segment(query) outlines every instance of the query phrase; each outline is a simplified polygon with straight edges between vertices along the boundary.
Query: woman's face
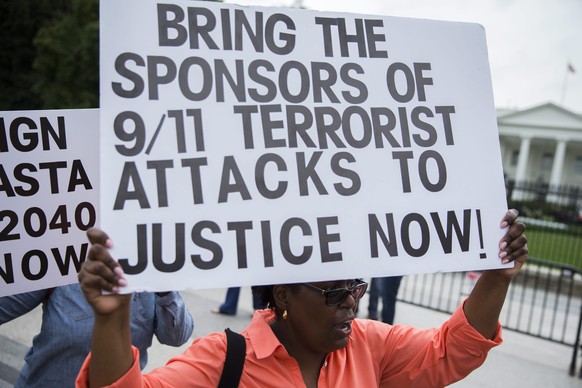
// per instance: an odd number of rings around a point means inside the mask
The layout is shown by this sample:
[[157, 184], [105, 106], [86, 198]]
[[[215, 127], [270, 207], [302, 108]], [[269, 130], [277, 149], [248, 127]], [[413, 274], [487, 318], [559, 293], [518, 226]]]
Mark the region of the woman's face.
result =
[[[290, 292], [287, 299], [288, 324], [291, 328], [296, 345], [300, 345], [313, 352], [328, 353], [344, 347], [348, 344], [348, 339], [352, 329], [352, 322], [355, 317], [355, 311], [357, 303], [350, 293], [343, 302], [336, 306], [330, 306], [326, 304], [326, 296], [320, 292], [304, 285], [294, 285], [294, 292]], [[324, 290], [351, 287], [357, 283], [353, 280], [344, 280], [340, 281], [309, 283]]]

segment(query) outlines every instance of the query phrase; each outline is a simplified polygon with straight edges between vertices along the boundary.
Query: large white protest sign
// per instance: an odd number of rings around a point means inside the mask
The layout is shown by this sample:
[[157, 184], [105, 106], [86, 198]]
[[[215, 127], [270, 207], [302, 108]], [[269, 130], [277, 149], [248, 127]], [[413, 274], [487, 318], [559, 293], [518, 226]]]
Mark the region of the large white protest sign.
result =
[[0, 112], [0, 296], [14, 294], [73, 283], [77, 281], [77, 273], [88, 252], [88, 242], [85, 231], [98, 222], [99, 136], [99, 114], [97, 109], [80, 110], [12, 111]]
[[156, 290], [230, 286], [502, 267], [496, 253], [503, 232], [499, 227], [506, 203], [484, 28], [476, 24], [319, 12], [295, 9], [242, 7], [211, 2], [177, 1], [106, 0], [101, 3], [101, 57], [102, 225], [115, 244], [113, 252], [127, 274], [130, 290]]

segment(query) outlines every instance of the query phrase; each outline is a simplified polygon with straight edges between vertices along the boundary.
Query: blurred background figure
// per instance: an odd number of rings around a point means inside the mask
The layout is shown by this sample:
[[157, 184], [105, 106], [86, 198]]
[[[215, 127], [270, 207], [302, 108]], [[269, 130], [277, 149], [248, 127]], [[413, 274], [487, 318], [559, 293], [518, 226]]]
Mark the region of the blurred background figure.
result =
[[[240, 293], [240, 287], [229, 287], [227, 291], [224, 303], [217, 308], [212, 309], [211, 312], [217, 314], [229, 315], [233, 316], [237, 314], [237, 310]], [[262, 309], [266, 307], [262, 303], [260, 297], [256, 296], [254, 291], [254, 287], [250, 287], [253, 291], [253, 309], [255, 310]]]
[[372, 278], [370, 286], [368, 309], [368, 319], [379, 320], [378, 309], [379, 299], [381, 298], [382, 305], [381, 316], [381, 320], [385, 323], [392, 324], [394, 323], [396, 299], [402, 278], [401, 276], [390, 277]]
[[[42, 322], [40, 332], [33, 338], [32, 345], [24, 357], [25, 363], [16, 382], [14, 387], [74, 387], [76, 377], [91, 347], [94, 318], [93, 308], [86, 302], [81, 287], [77, 283], [69, 285], [8, 296], [0, 297], [0, 325], [24, 315], [42, 304]], [[147, 349], [151, 346], [154, 334], [160, 343], [173, 346], [180, 346], [187, 342], [192, 334], [194, 326], [192, 317], [185, 305], [181, 295], [177, 292], [152, 293], [145, 292], [133, 294], [130, 309], [131, 341], [139, 349], [141, 370], [146, 366], [148, 357]]]

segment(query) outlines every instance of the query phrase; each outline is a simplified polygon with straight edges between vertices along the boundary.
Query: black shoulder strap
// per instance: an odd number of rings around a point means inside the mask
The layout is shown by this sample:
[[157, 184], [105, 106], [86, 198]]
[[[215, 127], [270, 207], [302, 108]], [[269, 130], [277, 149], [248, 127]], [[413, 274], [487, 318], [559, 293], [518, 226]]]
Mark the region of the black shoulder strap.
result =
[[238, 387], [244, 365], [246, 354], [246, 343], [244, 338], [241, 334], [234, 332], [227, 328], [225, 330], [227, 341], [227, 348], [224, 366], [218, 388], [234, 388]]

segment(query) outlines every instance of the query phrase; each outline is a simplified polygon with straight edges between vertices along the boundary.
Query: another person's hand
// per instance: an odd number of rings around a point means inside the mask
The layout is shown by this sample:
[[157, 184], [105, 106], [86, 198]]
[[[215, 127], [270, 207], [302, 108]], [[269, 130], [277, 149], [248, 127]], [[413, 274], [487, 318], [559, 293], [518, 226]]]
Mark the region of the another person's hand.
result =
[[[80, 285], [88, 302], [93, 307], [95, 314], [99, 314], [103, 315], [112, 313], [118, 310], [121, 306], [130, 304], [130, 295], [118, 295], [119, 288], [128, 284], [123, 276], [123, 272], [120, 265], [111, 257], [109, 250], [111, 243], [106, 233], [96, 228], [90, 228], [87, 233], [88, 238], [91, 244], [87, 259], [83, 264], [78, 276]], [[103, 291], [109, 292], [104, 295]]]
[[496, 270], [497, 273], [511, 279], [517, 275], [527, 258], [528, 254], [527, 239], [524, 234], [526, 227], [524, 223], [517, 221], [518, 211], [514, 209], [509, 209], [503, 218], [501, 224], [501, 228], [509, 227], [507, 232], [500, 242], [499, 247], [500, 249], [499, 256], [502, 262], [503, 263], [513, 262], [515, 267], [506, 269]]

